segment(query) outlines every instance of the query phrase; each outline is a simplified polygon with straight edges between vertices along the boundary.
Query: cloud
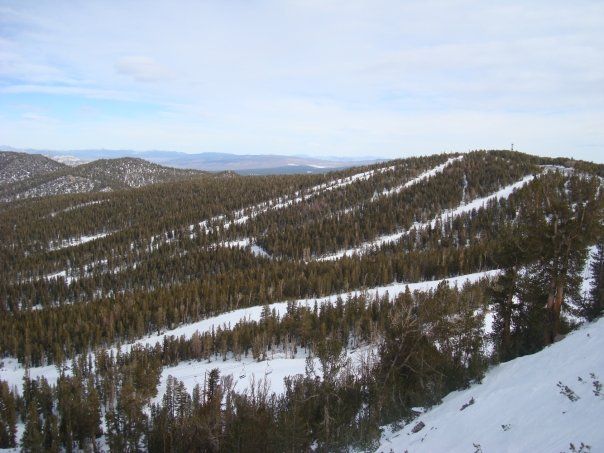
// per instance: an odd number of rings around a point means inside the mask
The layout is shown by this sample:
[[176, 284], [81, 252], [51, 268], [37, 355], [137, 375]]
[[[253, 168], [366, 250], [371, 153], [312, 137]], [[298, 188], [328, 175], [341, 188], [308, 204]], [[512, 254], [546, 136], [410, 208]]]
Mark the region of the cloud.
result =
[[141, 82], [155, 82], [164, 80], [170, 77], [170, 71], [165, 67], [158, 63], [152, 58], [141, 56], [128, 56], [119, 59], [115, 64], [115, 70], [120, 74], [130, 76], [135, 80]]
[[23, 120], [34, 122], [38, 122], [50, 124], [55, 123], [57, 122], [53, 118], [46, 115], [35, 112], [27, 112], [20, 115]]
[[[34, 126], [6, 128], [16, 146], [33, 146], [33, 140], [47, 141], [47, 147], [178, 148], [193, 151], [202, 149], [241, 152], [311, 152], [391, 156], [409, 153], [501, 146], [513, 141], [528, 151], [569, 153], [590, 143], [604, 143], [604, 2], [549, 0], [495, 2], [427, 0], [402, 2], [395, 0], [321, 2], [317, 0], [238, 2], [179, 0], [173, 2], [124, 0], [110, 3], [101, 0], [40, 2], [31, 0], [6, 0], [7, 8], [0, 7], [0, 93], [13, 102], [34, 102], [43, 97], [50, 111], [63, 126], [37, 134]], [[122, 114], [122, 105], [99, 116], [67, 117], [61, 103], [86, 102], [92, 99], [127, 101], [128, 114]], [[0, 101], [0, 116], [12, 118], [11, 110]], [[591, 148], [594, 161], [604, 149]]]
[[0, 93], [9, 94], [46, 94], [55, 95], [78, 96], [85, 98], [121, 100], [134, 100], [133, 96], [126, 92], [122, 91], [86, 87], [82, 86], [57, 85], [45, 84], [14, 84], [3, 87], [0, 87]]

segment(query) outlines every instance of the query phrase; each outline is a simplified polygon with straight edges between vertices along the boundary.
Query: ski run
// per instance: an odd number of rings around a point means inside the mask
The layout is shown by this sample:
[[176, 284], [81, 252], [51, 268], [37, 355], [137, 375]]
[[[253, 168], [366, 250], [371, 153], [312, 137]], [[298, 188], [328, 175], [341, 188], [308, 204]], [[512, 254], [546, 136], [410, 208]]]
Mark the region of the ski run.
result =
[[[227, 216], [222, 214], [195, 224], [189, 225], [189, 235], [192, 240], [195, 236], [195, 229], [199, 228], [209, 233], [220, 227], [225, 230], [236, 224], [243, 224], [257, 216], [271, 210], [284, 209], [329, 191], [345, 187], [358, 181], [368, 180], [375, 175], [393, 171], [397, 166], [388, 166], [359, 173], [343, 178], [336, 179], [310, 188], [303, 194], [299, 191], [294, 193], [292, 197], [288, 196], [281, 197], [235, 211], [231, 214], [232, 220], [226, 220]], [[404, 189], [417, 184], [442, 172], [447, 167], [464, 157], [458, 156], [449, 159], [444, 163], [422, 173], [418, 176], [399, 186], [389, 190], [384, 190], [379, 196], [390, 196], [400, 192]], [[219, 247], [238, 248], [249, 248], [250, 252], [259, 257], [271, 258], [269, 254], [255, 242], [255, 238], [242, 238], [234, 240], [225, 241], [210, 245], [210, 249]], [[49, 251], [58, 250], [69, 247], [73, 247], [105, 237], [115, 232], [107, 232], [94, 235], [66, 239], [59, 242], [49, 244]], [[149, 240], [148, 250], [151, 252], [158, 249], [161, 244], [173, 242], [176, 233], [173, 229], [171, 232], [153, 236]], [[52, 273], [42, 278], [49, 280], [64, 277], [67, 285], [78, 278], [77, 274], [83, 274], [70, 269], [64, 269]], [[103, 200], [83, 204], [66, 209], [65, 211], [107, 201]]]
[[[274, 358], [265, 362], [254, 362], [249, 358], [238, 361], [231, 358], [225, 361], [220, 359], [207, 363], [193, 361], [187, 364], [180, 364], [171, 372], [169, 367], [163, 370], [160, 390], [171, 373], [174, 377], [181, 376], [187, 385], [191, 383], [191, 388], [204, 376], [206, 371], [216, 368], [220, 369], [221, 374], [230, 374], [239, 379], [242, 374], [246, 374], [246, 378], [237, 389], [248, 387], [251, 378], [257, 382], [265, 377], [267, 366], [275, 371], [270, 377], [270, 390], [275, 392], [283, 389], [283, 377], [303, 373], [305, 368], [306, 356], [300, 354], [290, 359], [276, 353]], [[392, 300], [408, 288], [412, 292], [434, 290], [442, 281], [447, 281], [449, 285], [461, 287], [467, 283], [475, 283], [483, 279], [489, 279], [499, 275], [499, 269], [438, 280], [410, 283], [395, 283], [388, 285], [330, 295], [325, 297], [301, 299], [292, 302], [296, 305], [311, 308], [316, 304], [319, 309], [326, 304], [332, 304], [341, 298], [344, 302], [349, 298], [364, 295], [368, 298], [379, 297], [387, 297]], [[225, 313], [193, 323], [142, 338], [136, 341], [121, 346], [120, 351], [127, 352], [134, 346], [154, 346], [163, 341], [164, 337], [179, 337], [190, 338], [196, 332], [208, 332], [219, 328], [228, 329], [234, 327], [239, 321], [260, 321], [264, 306], [254, 306]], [[14, 358], [4, 358], [0, 370], [0, 376], [9, 383], [10, 387], [21, 387], [25, 369]], [[60, 373], [55, 365], [29, 368], [30, 378], [45, 376], [50, 383], [54, 383]], [[269, 309], [279, 317], [285, 315], [290, 300], [267, 305]], [[356, 357], [360, 353], [358, 350], [349, 352]], [[113, 348], [113, 353], [117, 352], [117, 348]]]
[[434, 228], [438, 221], [444, 222], [449, 221], [456, 217], [484, 207], [491, 201], [506, 199], [516, 190], [521, 188], [533, 180], [537, 176], [529, 175], [516, 182], [501, 189], [485, 197], [479, 198], [450, 210], [443, 211], [440, 215], [427, 222], [415, 222], [409, 230], [405, 230], [390, 234], [380, 236], [359, 246], [343, 250], [317, 258], [320, 261], [325, 261], [336, 260], [345, 257], [350, 257], [354, 255], [360, 255], [368, 253], [382, 246], [382, 245], [395, 243], [410, 232], [411, 229], [419, 230], [429, 228]]

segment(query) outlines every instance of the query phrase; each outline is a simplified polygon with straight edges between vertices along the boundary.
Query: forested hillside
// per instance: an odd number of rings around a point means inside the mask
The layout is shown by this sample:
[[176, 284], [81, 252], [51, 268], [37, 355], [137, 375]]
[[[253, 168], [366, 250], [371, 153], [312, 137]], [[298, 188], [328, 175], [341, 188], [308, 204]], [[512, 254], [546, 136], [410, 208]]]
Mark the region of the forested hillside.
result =
[[67, 194], [106, 192], [128, 188], [140, 187], [161, 182], [174, 181], [209, 175], [207, 172], [170, 168], [151, 163], [141, 159], [131, 158], [104, 159], [74, 166], [63, 164], [42, 155], [0, 151], [0, 203], [22, 199]]
[[13, 183], [60, 170], [65, 168], [65, 165], [41, 155], [33, 155], [24, 153], [10, 152], [0, 152], [0, 184]]
[[[0, 311], [0, 348], [4, 357], [0, 373], [0, 447], [20, 446], [27, 451], [107, 448], [116, 451], [320, 451], [373, 450], [379, 447], [382, 426], [408, 423], [418, 414], [414, 408], [435, 405], [448, 393], [480, 380], [489, 366], [536, 352], [559, 340], [579, 324], [602, 316], [604, 269], [602, 165], [568, 159], [550, 159], [509, 151], [477, 151], [403, 159], [323, 174], [263, 176], [208, 175], [156, 166], [142, 167], [136, 160], [102, 161], [9, 179], [0, 186]], [[45, 183], [66, 177], [101, 182], [83, 193], [39, 192]]]

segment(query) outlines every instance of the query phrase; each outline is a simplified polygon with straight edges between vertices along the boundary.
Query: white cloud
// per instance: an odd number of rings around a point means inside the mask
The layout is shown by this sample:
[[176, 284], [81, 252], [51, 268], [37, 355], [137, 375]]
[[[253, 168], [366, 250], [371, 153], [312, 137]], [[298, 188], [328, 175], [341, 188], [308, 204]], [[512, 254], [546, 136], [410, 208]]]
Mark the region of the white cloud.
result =
[[141, 82], [155, 82], [169, 78], [170, 72], [167, 68], [159, 64], [152, 58], [141, 56], [127, 56], [119, 59], [115, 64], [115, 68], [118, 73], [132, 77], [135, 80]]

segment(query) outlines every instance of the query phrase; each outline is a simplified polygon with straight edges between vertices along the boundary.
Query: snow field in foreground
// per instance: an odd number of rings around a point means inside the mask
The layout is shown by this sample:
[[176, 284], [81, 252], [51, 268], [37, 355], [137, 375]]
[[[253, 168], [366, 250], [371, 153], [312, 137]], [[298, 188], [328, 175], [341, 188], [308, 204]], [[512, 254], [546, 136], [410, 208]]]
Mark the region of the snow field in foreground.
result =
[[[518, 358], [492, 368], [480, 384], [476, 384], [468, 389], [451, 393], [442, 402], [397, 432], [385, 426], [380, 445], [379, 452], [470, 452], [474, 451], [493, 452], [561, 452], [569, 450], [571, 441], [578, 450], [581, 442], [591, 446], [591, 452], [604, 451], [604, 430], [601, 425], [604, 414], [604, 390], [597, 396], [595, 381], [604, 382], [604, 318], [570, 334], [563, 340], [535, 354]], [[411, 430], [421, 421], [425, 426], [415, 434]], [[566, 395], [574, 395], [580, 399], [573, 401]], [[461, 410], [473, 397], [474, 403]]]

